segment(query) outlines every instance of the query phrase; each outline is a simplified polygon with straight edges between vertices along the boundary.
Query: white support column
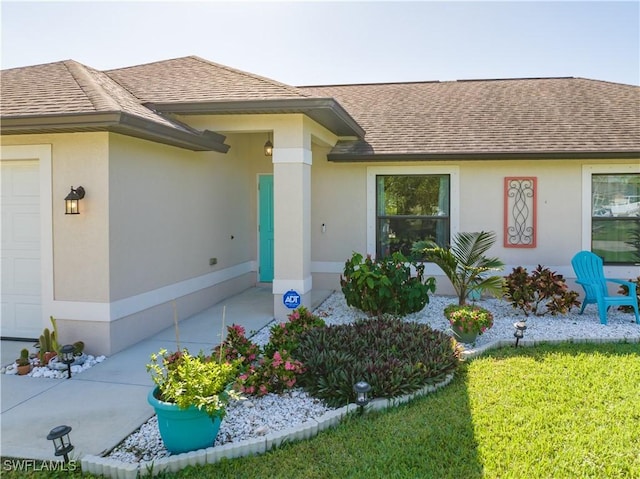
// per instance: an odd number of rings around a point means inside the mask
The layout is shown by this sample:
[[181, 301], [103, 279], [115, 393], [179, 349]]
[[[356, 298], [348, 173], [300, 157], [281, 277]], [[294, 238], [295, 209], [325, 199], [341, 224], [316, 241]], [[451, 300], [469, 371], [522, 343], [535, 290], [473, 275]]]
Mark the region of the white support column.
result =
[[284, 294], [291, 290], [296, 291], [301, 297], [301, 304], [310, 308], [312, 283], [311, 272], [311, 170], [312, 159], [311, 137], [304, 127], [302, 118], [296, 116], [289, 122], [278, 126], [274, 132], [273, 170], [274, 174], [274, 278], [273, 283], [274, 305], [274, 316], [279, 320], [285, 320], [288, 313], [293, 311], [284, 305], [283, 298]]

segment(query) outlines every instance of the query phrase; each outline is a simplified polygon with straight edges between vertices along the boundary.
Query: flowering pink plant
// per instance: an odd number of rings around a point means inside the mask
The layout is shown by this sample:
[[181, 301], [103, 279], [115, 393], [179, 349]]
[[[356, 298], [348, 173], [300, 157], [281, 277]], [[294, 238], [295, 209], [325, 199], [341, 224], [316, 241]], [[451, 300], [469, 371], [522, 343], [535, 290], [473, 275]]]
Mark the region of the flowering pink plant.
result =
[[286, 350], [274, 352], [273, 357], [264, 357], [259, 360], [257, 365], [251, 365], [247, 371], [239, 376], [238, 383], [240, 391], [246, 394], [260, 396], [270, 393], [279, 393], [294, 387], [297, 381], [297, 376], [305, 372], [305, 369], [300, 361], [293, 359]]
[[295, 354], [295, 351], [299, 344], [299, 337], [304, 332], [314, 328], [322, 327], [326, 324], [321, 318], [315, 315], [303, 306], [301, 306], [288, 315], [288, 321], [273, 326], [270, 331], [271, 335], [269, 344], [265, 347], [265, 354], [269, 356], [278, 350], [285, 350]]
[[462, 306], [457, 304], [451, 304], [445, 308], [444, 313], [450, 324], [464, 333], [475, 333], [480, 335], [493, 326], [493, 316], [491, 312], [477, 305], [466, 305]]
[[259, 346], [254, 343], [245, 336], [245, 330], [241, 325], [234, 325], [227, 327], [227, 336], [221, 345], [217, 346], [213, 351], [213, 356], [217, 357], [221, 356], [228, 361], [240, 360], [243, 366], [249, 366], [256, 361], [260, 352]]

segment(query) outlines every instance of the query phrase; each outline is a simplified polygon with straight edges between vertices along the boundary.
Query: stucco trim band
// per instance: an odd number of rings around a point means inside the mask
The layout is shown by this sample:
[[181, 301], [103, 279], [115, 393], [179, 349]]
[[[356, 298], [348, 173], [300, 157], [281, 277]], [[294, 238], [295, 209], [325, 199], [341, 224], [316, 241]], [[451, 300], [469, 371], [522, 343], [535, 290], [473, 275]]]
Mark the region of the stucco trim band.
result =
[[51, 307], [53, 316], [63, 318], [67, 320], [107, 322], [115, 321], [176, 299], [222, 283], [249, 273], [257, 271], [257, 265], [255, 261], [250, 261], [201, 276], [176, 283], [150, 291], [108, 303], [88, 302], [53, 301]]

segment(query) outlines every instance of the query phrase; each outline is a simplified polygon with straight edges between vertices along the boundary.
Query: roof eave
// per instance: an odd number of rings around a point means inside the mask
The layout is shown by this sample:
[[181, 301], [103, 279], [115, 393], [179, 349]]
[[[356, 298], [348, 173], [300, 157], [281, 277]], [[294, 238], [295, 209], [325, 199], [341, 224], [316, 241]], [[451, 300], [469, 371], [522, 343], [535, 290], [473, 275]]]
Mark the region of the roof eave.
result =
[[213, 151], [225, 153], [229, 150], [229, 146], [224, 144], [225, 136], [207, 130], [200, 132], [184, 131], [136, 116], [121, 112], [113, 112], [89, 113], [77, 113], [57, 115], [3, 116], [0, 120], [0, 134], [5, 135], [100, 131], [109, 131], [195, 151]]
[[235, 114], [261, 114], [302, 113], [308, 116], [338, 136], [364, 138], [365, 131], [334, 98], [294, 98], [288, 99], [224, 101], [202, 102], [183, 102], [149, 103], [144, 105], [155, 111], [185, 115], [191, 114], [210, 115]]
[[343, 154], [329, 153], [327, 157], [328, 161], [337, 162], [383, 162], [406, 161], [436, 161], [511, 160], [553, 159], [633, 159], [640, 158], [640, 150], [636, 151], [551, 151], [529, 152], [478, 152], [426, 153], [395, 153], [373, 154], [369, 153], [363, 154]]

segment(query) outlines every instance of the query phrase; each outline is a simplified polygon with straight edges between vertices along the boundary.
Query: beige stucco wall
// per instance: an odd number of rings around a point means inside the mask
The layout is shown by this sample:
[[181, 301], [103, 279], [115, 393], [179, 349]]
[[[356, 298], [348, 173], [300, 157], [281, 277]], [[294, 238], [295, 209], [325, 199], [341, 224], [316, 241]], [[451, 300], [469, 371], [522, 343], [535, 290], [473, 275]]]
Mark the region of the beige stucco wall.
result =
[[351, 163], [333, 163], [326, 160], [329, 148], [315, 147], [313, 156], [312, 179], [311, 257], [313, 262], [343, 262], [355, 251], [363, 252], [366, 247], [366, 212], [367, 208], [366, 195], [366, 165]]
[[[110, 354], [170, 324], [173, 294], [178, 300], [182, 318], [257, 282], [258, 240], [257, 233], [258, 175], [274, 173], [273, 159], [263, 156], [263, 146], [272, 120], [276, 133], [286, 122], [282, 115], [228, 117], [231, 132], [225, 132], [231, 149], [227, 154], [189, 151], [116, 134], [92, 133], [3, 136], [3, 145], [52, 144], [53, 264], [54, 306], [61, 308], [60, 323], [66, 331], [80, 332], [92, 352]], [[310, 232], [310, 265], [305, 259], [289, 267], [300, 281], [312, 273], [314, 289], [339, 288], [338, 279], [344, 263], [353, 251], [368, 252], [371, 203], [368, 199], [368, 168], [388, 167], [455, 168], [460, 185], [451, 202], [460, 208], [452, 227], [454, 231], [494, 230], [500, 239], [491, 252], [507, 263], [506, 274], [516, 265], [534, 266], [542, 263], [571, 277], [570, 259], [583, 245], [583, 165], [603, 165], [612, 161], [580, 160], [342, 163], [326, 161], [332, 137], [322, 129], [298, 118], [304, 138], [296, 152], [312, 152], [310, 185], [306, 183], [279, 192], [286, 198], [303, 198], [301, 191], [311, 190], [310, 216], [301, 218]], [[504, 178], [508, 176], [536, 176], [538, 181], [537, 248], [506, 248], [502, 247]], [[65, 216], [63, 200], [71, 186], [84, 186], [87, 192], [78, 216]], [[305, 176], [298, 171], [309, 166], [288, 165], [279, 181], [288, 185]], [[231, 270], [229, 276], [199, 289], [189, 282]], [[197, 127], [215, 129], [224, 118], [203, 116], [193, 119]], [[286, 144], [287, 136], [275, 135], [276, 148]], [[288, 205], [300, 220], [302, 204]], [[439, 280], [439, 292], [448, 293], [446, 281]], [[619, 161], [614, 163], [637, 165], [637, 160]], [[188, 282], [189, 288], [166, 290]], [[210, 266], [209, 258], [217, 258], [217, 265]], [[233, 268], [243, 264], [241, 272]]]
[[[452, 224], [453, 231], [472, 231], [487, 230], [496, 232], [499, 238], [489, 254], [497, 256], [507, 265], [503, 273], [508, 274], [513, 267], [521, 265], [532, 268], [539, 264], [558, 270], [568, 278], [573, 274], [570, 264], [571, 257], [582, 248], [583, 201], [582, 196], [582, 165], [613, 163], [611, 160], [542, 160], [380, 163], [338, 163], [326, 161], [325, 152], [315, 151], [312, 175], [312, 260], [315, 264], [314, 285], [325, 288], [338, 286], [338, 278], [344, 262], [353, 251], [376, 253], [367, 249], [367, 199], [367, 167], [399, 166], [442, 167], [456, 164], [459, 168], [459, 197], [451, 197], [452, 205], [460, 205], [459, 224]], [[537, 246], [533, 248], [507, 248], [503, 247], [504, 177], [533, 176], [537, 178]], [[439, 292], [450, 292], [446, 279], [439, 277]], [[633, 160], [615, 160], [616, 164], [638, 164]], [[612, 267], [620, 269], [620, 274], [625, 275], [630, 268]], [[327, 229], [322, 233], [322, 223]]]
[[[253, 151], [249, 143], [230, 138], [231, 150], [226, 154], [207, 152], [191, 152], [118, 135], [113, 135], [110, 142], [110, 175], [111, 207], [110, 211], [111, 277], [111, 299], [115, 300], [199, 276], [255, 259], [255, 196], [254, 156], [262, 150]], [[217, 264], [210, 267], [209, 258], [217, 258]]]
[[[461, 231], [475, 231], [484, 230], [495, 231], [498, 235], [498, 240], [491, 253], [499, 257], [508, 265], [533, 265], [542, 264], [550, 266], [567, 265], [574, 254], [581, 249], [581, 225], [582, 221], [581, 190], [581, 174], [582, 162], [573, 160], [522, 160], [513, 162], [497, 161], [462, 163], [460, 171], [461, 183]], [[537, 177], [537, 246], [533, 248], [507, 248], [503, 247], [504, 197], [504, 178], [514, 176]]]
[[[4, 145], [52, 144], [52, 195], [53, 259], [53, 298], [58, 301], [76, 301], [103, 302], [109, 299], [108, 222], [108, 201], [109, 197], [108, 172], [108, 133], [70, 133], [66, 134], [5, 136], [1, 139]], [[71, 187], [84, 186], [87, 195], [80, 203], [81, 215], [64, 215], [64, 199], [69, 193]]]
[[[2, 137], [3, 145], [52, 145], [52, 267], [53, 301], [48, 301], [43, 314], [57, 317], [62, 340], [84, 340], [88, 351], [97, 354], [111, 354], [169, 325], [173, 316], [171, 300], [177, 299], [180, 318], [184, 318], [256, 283], [255, 265], [257, 246], [257, 174], [273, 172], [271, 161], [263, 156], [263, 135], [229, 135], [226, 143], [232, 146], [228, 154], [194, 152], [111, 133], [77, 133], [73, 134], [26, 135]], [[64, 215], [64, 199], [72, 185], [85, 187], [87, 196], [80, 203], [81, 215]], [[217, 258], [217, 264], [210, 267], [208, 258]]]

